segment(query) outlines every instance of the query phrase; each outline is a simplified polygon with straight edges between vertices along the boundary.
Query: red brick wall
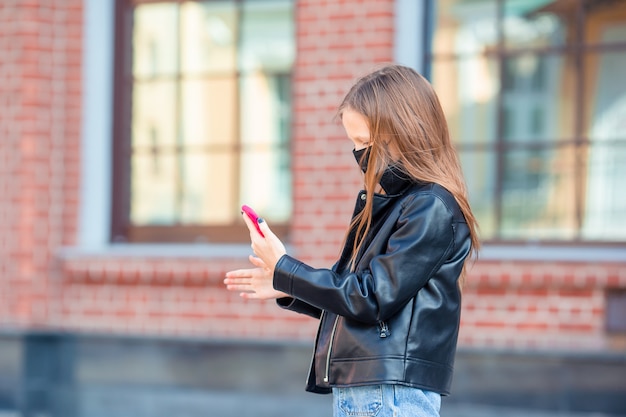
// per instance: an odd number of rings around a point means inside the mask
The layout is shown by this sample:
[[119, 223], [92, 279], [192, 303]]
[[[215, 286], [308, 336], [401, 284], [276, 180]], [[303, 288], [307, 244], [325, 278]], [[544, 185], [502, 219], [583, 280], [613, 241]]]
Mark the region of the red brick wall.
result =
[[66, 260], [60, 265], [64, 273], [62, 289], [54, 303], [51, 313], [54, 317], [54, 324], [65, 330], [70, 330], [211, 338], [297, 339], [309, 338], [314, 329], [313, 320], [308, 320], [277, 308], [273, 302], [244, 301], [237, 295], [225, 290], [222, 283], [225, 271], [245, 266], [245, 259], [169, 259], [116, 257], [80, 257]]
[[[222, 280], [226, 270], [247, 266], [246, 257], [206, 258], [115, 255], [61, 255], [60, 248], [75, 245], [79, 188], [82, 6], [81, 1], [5, 1], [0, 4], [0, 136], [0, 328], [44, 327], [72, 331], [221, 338], [288, 339], [312, 340], [316, 321], [278, 309], [273, 302], [247, 302], [223, 289]], [[315, 266], [329, 266], [335, 260], [360, 182], [349, 142], [335, 117], [335, 108], [356, 77], [372, 69], [378, 63], [392, 61], [393, 0], [298, 0], [296, 12], [298, 53], [294, 73], [293, 97], [294, 115], [293, 136], [294, 216], [290, 243], [295, 255]], [[606, 349], [611, 343], [604, 331], [605, 288], [626, 288], [626, 264], [607, 264], [480, 261], [470, 270], [465, 290], [460, 345], [518, 348]]]
[[43, 325], [47, 320], [47, 300], [54, 284], [51, 280], [51, 271], [54, 267], [54, 254], [59, 247], [73, 243], [77, 221], [77, 200], [79, 181], [79, 150], [81, 111], [82, 2], [78, 0], [37, 1], [8, 0], [0, 2], [0, 218], [0, 322], [7, 325], [34, 326]]
[[617, 339], [606, 334], [605, 327], [606, 303], [606, 291], [611, 289], [626, 288], [626, 263], [542, 262], [496, 262], [480, 261], [473, 267], [464, 289], [462, 323], [459, 342], [463, 346], [480, 346], [521, 349], [542, 349], [555, 348], [571, 350], [599, 350], [616, 348], [623, 349], [623, 346], [615, 345]]
[[349, 0], [334, 1], [302, 0], [298, 2], [296, 22], [297, 26], [297, 56], [294, 78], [294, 124], [293, 137], [294, 217], [292, 239], [300, 257], [314, 265], [329, 266], [337, 257], [344, 231], [353, 209], [356, 192], [359, 188], [359, 178], [354, 159], [351, 153], [352, 145], [335, 116], [337, 107], [356, 77], [369, 71], [378, 63], [392, 61], [393, 44], [394, 0], [371, 0], [367, 1]]

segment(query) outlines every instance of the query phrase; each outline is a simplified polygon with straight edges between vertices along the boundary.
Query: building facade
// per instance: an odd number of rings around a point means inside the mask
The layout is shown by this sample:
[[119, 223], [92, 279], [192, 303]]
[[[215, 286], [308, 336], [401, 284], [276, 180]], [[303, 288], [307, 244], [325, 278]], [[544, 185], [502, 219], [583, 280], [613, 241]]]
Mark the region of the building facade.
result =
[[224, 272], [246, 266], [250, 248], [238, 208], [245, 203], [255, 207], [287, 244], [289, 252], [318, 268], [333, 264], [360, 184], [350, 145], [334, 112], [353, 80], [384, 62], [398, 62], [414, 67], [430, 79], [441, 98], [467, 177], [471, 200], [480, 221], [484, 248], [469, 272], [464, 289], [460, 350], [597, 356], [622, 358], [626, 350], [626, 201], [621, 183], [626, 173], [626, 90], [622, 79], [626, 61], [626, 3], [619, 1], [534, 1], [289, 0], [157, 1], [141, 0], [13, 0], [0, 4], [0, 268], [0, 328], [6, 340], [33, 333], [124, 338], [308, 342], [315, 337], [316, 321], [279, 310], [272, 302], [250, 302], [223, 289]]

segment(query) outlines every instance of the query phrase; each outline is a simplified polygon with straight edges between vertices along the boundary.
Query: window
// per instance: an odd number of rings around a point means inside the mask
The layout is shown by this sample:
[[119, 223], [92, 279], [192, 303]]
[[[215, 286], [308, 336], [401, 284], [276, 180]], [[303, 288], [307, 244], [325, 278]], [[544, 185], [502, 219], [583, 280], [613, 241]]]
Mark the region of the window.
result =
[[430, 78], [439, 95], [449, 122], [451, 135], [458, 149], [468, 185], [471, 203], [481, 226], [481, 238], [486, 241], [595, 242], [626, 242], [626, 197], [622, 183], [626, 175], [626, 84], [622, 81], [626, 64], [626, 2], [615, 0], [443, 0], [434, 3], [435, 26], [428, 61], [430, 65]]
[[249, 204], [271, 221], [277, 234], [285, 233], [291, 214], [291, 184], [289, 154], [291, 70], [295, 53], [295, 42], [292, 0], [169, 1], [117, 0], [116, 71], [112, 240], [132, 242], [226, 242], [247, 241], [248, 234], [241, 221], [240, 205]]

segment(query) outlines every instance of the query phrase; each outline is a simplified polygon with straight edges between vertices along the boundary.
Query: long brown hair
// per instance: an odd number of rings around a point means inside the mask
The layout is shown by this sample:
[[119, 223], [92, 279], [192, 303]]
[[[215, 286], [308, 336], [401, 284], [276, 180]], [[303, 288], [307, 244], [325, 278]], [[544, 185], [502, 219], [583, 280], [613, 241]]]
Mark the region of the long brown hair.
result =
[[478, 225], [469, 205], [466, 186], [456, 151], [450, 139], [446, 120], [438, 98], [430, 83], [413, 69], [399, 65], [387, 65], [359, 79], [348, 92], [338, 109], [339, 117], [347, 109], [353, 110], [366, 118], [370, 132], [370, 142], [369, 159], [364, 179], [367, 196], [364, 210], [354, 218], [346, 235], [346, 241], [351, 230], [356, 230], [356, 236], [352, 250], [352, 268], [366, 236], [370, 229], [372, 218], [372, 193], [388, 165], [396, 162], [411, 178], [423, 182], [439, 184], [451, 193], [457, 201], [469, 227], [471, 239], [472, 254], [474, 258], [480, 245], [478, 237]]

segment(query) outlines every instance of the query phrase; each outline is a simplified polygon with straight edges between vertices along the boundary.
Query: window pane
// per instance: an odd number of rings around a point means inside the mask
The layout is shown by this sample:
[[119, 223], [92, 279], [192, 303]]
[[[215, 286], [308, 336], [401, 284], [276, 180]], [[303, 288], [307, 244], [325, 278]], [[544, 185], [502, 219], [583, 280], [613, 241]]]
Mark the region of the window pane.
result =
[[[626, 195], [624, 181], [626, 177], [626, 137], [620, 143], [593, 143], [589, 149], [587, 162], [586, 201], [584, 213], [582, 234], [584, 238], [595, 240], [626, 240]], [[622, 134], [626, 134], [625, 126], [626, 116], [622, 117]]]
[[590, 1], [586, 3], [586, 11], [589, 23], [585, 30], [586, 42], [593, 44], [601, 44], [608, 45], [626, 42], [626, 35], [624, 31], [626, 28], [626, 2], [622, 1], [598, 1], [594, 2]]
[[173, 75], [177, 69], [178, 38], [177, 33], [177, 4], [157, 3], [155, 4], [141, 4], [136, 7], [134, 13], [133, 44], [133, 76], [138, 77], [149, 77], [163, 75]]
[[244, 145], [241, 164], [241, 202], [252, 205], [259, 211], [263, 211], [265, 217], [274, 221], [287, 221], [291, 212], [291, 180], [288, 149], [287, 145], [290, 133], [290, 78], [286, 76], [259, 74], [242, 77], [241, 100], [242, 117], [241, 122], [241, 140]]
[[[615, 139], [623, 139], [626, 134], [624, 129], [626, 117], [626, 84], [625, 79], [626, 57], [626, 49], [620, 51], [588, 54], [586, 58], [586, 71], [589, 77], [588, 82], [596, 87], [589, 101], [589, 110], [588, 135], [592, 141], [605, 141]], [[626, 37], [626, 25], [622, 30]]]
[[497, 118], [496, 107], [499, 84], [499, 74], [497, 61], [480, 56], [472, 58], [453, 60], [443, 59], [433, 61], [433, 69], [432, 82], [440, 100], [448, 122], [451, 137], [456, 143], [471, 144], [493, 142], [496, 137], [496, 122]]
[[170, 153], [166, 154], [159, 153], [139, 152], [134, 154], [132, 158], [131, 203], [131, 223], [135, 225], [161, 225], [172, 224], [176, 222], [176, 180], [178, 176], [176, 170], [177, 165], [175, 155]]
[[181, 118], [183, 133], [183, 144], [188, 145], [223, 145], [230, 145], [230, 150], [235, 142], [237, 109], [236, 94], [237, 96], [236, 81], [235, 77], [225, 77], [202, 80], [186, 80], [182, 82], [182, 93]]
[[506, 46], [511, 48], [520, 47], [531, 47], [536, 48], [565, 45], [566, 39], [566, 24], [572, 25], [573, 21], [565, 22], [561, 20], [564, 16], [575, 17], [574, 13], [556, 14], [554, 8], [555, 0], [504, 0], [504, 14], [503, 29]]
[[437, 9], [436, 31], [433, 41], [433, 52], [439, 55], [484, 53], [494, 48], [498, 40], [498, 36], [496, 24], [497, 9], [495, 0], [476, 1], [458, 0], [443, 0], [435, 2]]
[[183, 172], [182, 179], [181, 224], [205, 224], [209, 225], [234, 223], [239, 216], [239, 211], [233, 209], [233, 201], [235, 201], [236, 188], [234, 183], [235, 163], [235, 157], [234, 153], [214, 152], [209, 154], [189, 153], [182, 156], [182, 168]]
[[295, 55], [295, 36], [292, 5], [291, 1], [278, 0], [252, 1], [244, 2], [242, 17], [242, 26], [239, 69], [246, 72], [257, 71], [285, 72], [291, 68]]
[[241, 179], [242, 183], [241, 194], [241, 204], [249, 204], [262, 216], [274, 222], [284, 222], [289, 219], [291, 212], [291, 173], [289, 167], [289, 153], [285, 150], [253, 148], [249, 151], [244, 151], [241, 156]]
[[[588, 55], [585, 64], [590, 83], [596, 87], [589, 103], [589, 120], [587, 133], [591, 142], [590, 148], [584, 153], [583, 160], [587, 163], [586, 190], [586, 202], [584, 214], [582, 235], [587, 239], [610, 240], [626, 240], [626, 195], [623, 182], [626, 177], [626, 85], [624, 81], [624, 68], [626, 68], [626, 49]], [[601, 35], [600, 42], [626, 41], [626, 25], [611, 24], [603, 25], [594, 31]]]
[[502, 103], [503, 107], [503, 139], [509, 141], [516, 141], [525, 142], [536, 141], [549, 142], [574, 138], [575, 116], [575, 95], [576, 89], [572, 63], [574, 58], [570, 56], [554, 55], [538, 55], [529, 53], [504, 60], [503, 69]]
[[176, 84], [172, 81], [155, 81], [153, 82], [136, 82], [133, 87], [132, 141], [133, 148], [158, 147], [166, 146], [171, 147], [176, 144]]
[[497, 176], [496, 171], [496, 155], [494, 151], [462, 151], [459, 153], [468, 189], [470, 204], [479, 224], [481, 239], [491, 239], [495, 237], [497, 232], [495, 211], [496, 203], [495, 197], [496, 181]]
[[248, 0], [243, 2], [240, 60], [239, 67], [242, 71], [240, 100], [242, 117], [240, 127], [242, 144], [240, 190], [240, 202], [251, 205], [266, 218], [275, 222], [286, 222], [290, 218], [292, 205], [291, 178], [288, 147], [291, 109], [289, 72], [295, 56], [295, 37], [293, 21], [293, 5], [292, 1], [276, 0], [264, 0], [252, 1]]
[[506, 239], [570, 239], [575, 237], [577, 229], [576, 214], [576, 178], [574, 169], [576, 161], [575, 147], [559, 147], [561, 148], [512, 150], [504, 152], [502, 187], [502, 213], [501, 236]]
[[181, 34], [182, 66], [181, 70], [185, 73], [198, 72], [234, 72], [236, 67], [237, 25], [237, 11], [234, 2], [230, 1], [199, 2], [184, 2], [181, 7]]
[[284, 76], [259, 73], [241, 78], [241, 109], [243, 116], [241, 120], [241, 129], [242, 143], [261, 143], [284, 144], [288, 141], [290, 112], [290, 93], [289, 89], [290, 83], [289, 77]]

